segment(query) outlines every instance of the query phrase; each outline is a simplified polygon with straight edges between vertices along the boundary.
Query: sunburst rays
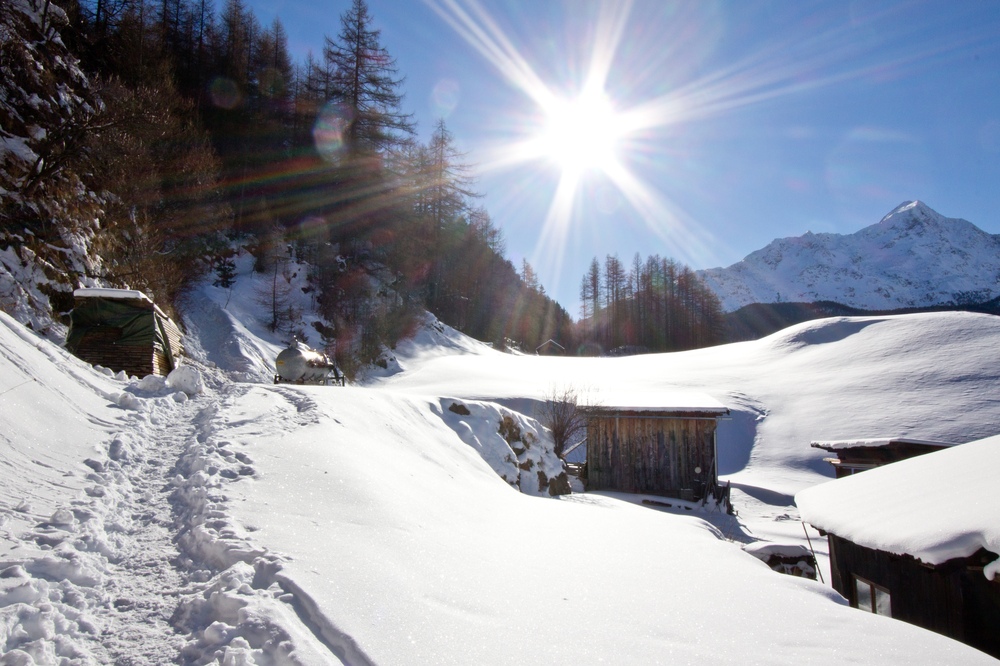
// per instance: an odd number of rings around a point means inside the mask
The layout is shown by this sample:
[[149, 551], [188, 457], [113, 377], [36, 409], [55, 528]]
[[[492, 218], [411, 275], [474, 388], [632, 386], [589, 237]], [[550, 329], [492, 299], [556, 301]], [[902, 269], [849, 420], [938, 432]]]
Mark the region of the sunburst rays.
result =
[[[874, 18], [846, 21], [835, 11], [807, 17], [808, 28], [770, 40], [762, 38], [734, 48], [724, 43], [725, 56], [705, 57], [695, 45], [703, 32], [712, 33], [727, 17], [706, 11], [676, 12], [656, 26], [646, 25], [646, 16], [639, 15], [636, 2], [573, 3], [576, 12], [594, 11], [575, 41], [587, 48], [579, 81], [547, 80], [532, 52], [522, 49], [478, 0], [425, 0], [426, 4], [505, 79], [529, 98], [535, 108], [509, 114], [517, 128], [487, 151], [479, 166], [486, 171], [515, 169], [530, 163], [544, 164], [553, 154], [565, 156], [557, 165], [558, 174], [531, 259], [535, 265], [549, 265], [555, 292], [579, 210], [580, 194], [598, 179], [615, 188], [636, 217], [673, 257], [696, 263], [712, 260], [726, 239], [713, 238], [693, 216], [665, 197], [659, 180], [672, 180], [673, 188], [682, 188], [686, 170], [665, 151], [663, 138], [689, 124], [724, 115], [736, 115], [741, 109], [845, 83], [906, 75], [928, 60], [946, 57], [982, 40], [983, 34], [946, 44], [917, 44], [905, 41], [877, 52], [854, 32]], [[614, 122], [614, 130], [593, 153], [575, 153], [569, 148], [553, 147], [552, 142], [572, 142], [583, 129], [545, 130], [565, 105], [597, 106], [606, 103], [611, 107], [603, 117], [580, 118], [579, 123]], [[674, 65], [684, 74], [668, 77], [672, 83], [643, 98], [642, 88], [662, 77], [664, 65]], [[549, 178], [535, 178], [520, 196], [535, 198]], [[616, 91], [628, 90], [631, 100], [607, 98], [609, 82]], [[635, 36], [645, 31], [647, 52], [636, 53]], [[650, 45], [649, 30], [666, 30]]]

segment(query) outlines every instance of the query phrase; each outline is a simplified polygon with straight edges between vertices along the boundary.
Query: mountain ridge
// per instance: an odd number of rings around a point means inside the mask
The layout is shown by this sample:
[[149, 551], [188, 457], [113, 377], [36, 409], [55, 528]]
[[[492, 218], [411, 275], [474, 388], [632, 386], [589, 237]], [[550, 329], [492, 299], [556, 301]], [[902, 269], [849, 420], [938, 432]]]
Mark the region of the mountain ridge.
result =
[[721, 300], [724, 311], [730, 312], [754, 303], [802, 302], [831, 301], [866, 310], [885, 310], [980, 303], [1000, 296], [1000, 236], [987, 233], [965, 219], [945, 217], [920, 201], [907, 201], [894, 208], [878, 222], [851, 234], [805, 232], [802, 236], [777, 239], [729, 267], [703, 270], [697, 273]]

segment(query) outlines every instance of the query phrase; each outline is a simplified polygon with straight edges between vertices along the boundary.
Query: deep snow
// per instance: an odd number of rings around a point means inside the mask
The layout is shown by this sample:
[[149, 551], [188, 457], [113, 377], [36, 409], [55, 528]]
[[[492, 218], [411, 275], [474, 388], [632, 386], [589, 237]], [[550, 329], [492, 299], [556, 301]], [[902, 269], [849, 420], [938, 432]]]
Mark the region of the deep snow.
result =
[[[815, 321], [757, 342], [684, 353], [620, 359], [556, 359], [500, 354], [432, 321], [398, 350], [382, 375], [347, 388], [270, 385], [279, 339], [262, 336], [258, 324], [231, 316], [247, 306], [244, 295], [206, 286], [187, 309], [189, 370], [167, 383], [112, 376], [83, 364], [0, 313], [1, 478], [0, 645], [7, 663], [219, 663], [234, 664], [377, 663], [691, 663], [715, 660], [745, 663], [852, 662], [993, 663], [986, 655], [921, 629], [850, 609], [825, 585], [775, 574], [740, 547], [754, 538], [800, 546], [807, 543], [790, 496], [830, 475], [810, 440], [897, 435], [963, 442], [990, 434], [1000, 419], [1000, 402], [992, 398], [1000, 318], [955, 314]], [[505, 441], [494, 436], [495, 421], [510, 411], [545, 451], [548, 439], [530, 412], [556, 385], [572, 385], [599, 396], [611, 392], [668, 396], [680, 390], [703, 392], [733, 410], [719, 437], [723, 471], [733, 480], [739, 517], [675, 501], [667, 511], [635, 505], [643, 498], [610, 493], [541, 497], [512, 488]], [[468, 406], [468, 416], [447, 409], [456, 401]], [[541, 453], [531, 465], [552, 465]]]

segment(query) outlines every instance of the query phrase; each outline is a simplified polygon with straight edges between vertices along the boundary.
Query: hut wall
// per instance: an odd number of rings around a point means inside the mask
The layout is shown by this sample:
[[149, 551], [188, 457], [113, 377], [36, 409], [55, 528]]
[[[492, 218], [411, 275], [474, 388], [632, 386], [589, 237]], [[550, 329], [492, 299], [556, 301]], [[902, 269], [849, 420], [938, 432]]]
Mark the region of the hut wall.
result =
[[[79, 341], [73, 351], [81, 359], [91, 364], [104, 366], [117, 372], [123, 370], [131, 376], [143, 377], [150, 374], [167, 375], [173, 368], [170, 359], [174, 358], [174, 364], [183, 352], [180, 330], [172, 320], [160, 314], [153, 304], [145, 301], [132, 300], [127, 303], [136, 310], [148, 312], [148, 316], [156, 328], [151, 344], [120, 344], [124, 329], [109, 325], [92, 325]], [[170, 346], [169, 356], [161, 338]]]
[[890, 595], [891, 612], [893, 617], [959, 640], [1000, 658], [1000, 638], [995, 629], [1000, 619], [1000, 581], [988, 581], [983, 574], [981, 566], [971, 566], [966, 559], [954, 560], [936, 567], [927, 566], [910, 556], [892, 554], [864, 547], [830, 533], [829, 538], [832, 586], [856, 607], [857, 601], [853, 576], [858, 576], [887, 589]]
[[[713, 418], [658, 417], [613, 415], [593, 415], [588, 418], [587, 437], [587, 478], [588, 490], [618, 490], [628, 492], [655, 494], [688, 499], [709, 480], [714, 481], [714, 438], [716, 422]], [[694, 472], [700, 466], [701, 473]]]
[[[168, 374], [164, 372], [156, 372], [157, 365], [162, 368], [167, 366], [166, 356], [162, 352], [147, 346], [121, 345], [115, 343], [120, 334], [118, 329], [110, 327], [92, 331], [83, 337], [76, 351], [76, 355], [87, 363], [104, 366], [117, 372], [123, 370], [130, 375], [141, 377], [151, 374]], [[156, 360], [159, 355], [163, 360]]]

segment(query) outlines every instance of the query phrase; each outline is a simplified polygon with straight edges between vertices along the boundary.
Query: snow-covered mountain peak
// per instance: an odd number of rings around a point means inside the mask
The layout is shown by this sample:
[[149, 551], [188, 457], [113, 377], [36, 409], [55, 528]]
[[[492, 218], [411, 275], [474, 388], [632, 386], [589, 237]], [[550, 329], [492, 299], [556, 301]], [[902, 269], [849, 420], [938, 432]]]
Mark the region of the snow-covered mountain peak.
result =
[[907, 219], [911, 218], [921, 220], [931, 220], [935, 221], [947, 219], [938, 213], [919, 200], [913, 201], [905, 201], [883, 217], [879, 224], [891, 223], [901, 218]]
[[726, 311], [731, 311], [752, 303], [836, 301], [850, 306], [867, 309], [887, 309], [981, 302], [1000, 295], [1000, 238], [985, 232], [966, 220], [945, 217], [920, 201], [908, 201], [899, 205], [878, 222], [853, 234], [807, 233], [802, 236], [778, 239], [732, 266], [701, 271], [701, 276], [720, 298]]

